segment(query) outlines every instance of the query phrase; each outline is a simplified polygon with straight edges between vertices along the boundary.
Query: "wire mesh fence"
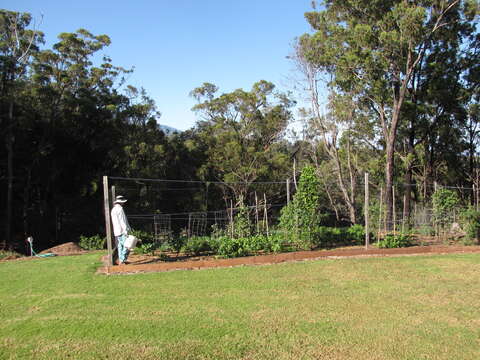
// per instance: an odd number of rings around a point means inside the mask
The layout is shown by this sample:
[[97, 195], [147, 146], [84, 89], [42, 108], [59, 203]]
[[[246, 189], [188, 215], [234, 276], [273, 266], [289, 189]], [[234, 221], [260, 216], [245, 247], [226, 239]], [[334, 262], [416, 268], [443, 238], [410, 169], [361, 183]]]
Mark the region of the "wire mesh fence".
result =
[[[112, 180], [111, 193], [112, 199], [117, 194], [123, 195], [129, 200], [126, 206], [127, 216], [133, 228], [153, 233], [156, 242], [161, 243], [178, 236], [187, 237], [209, 236], [218, 231], [233, 237], [239, 214], [246, 211], [250, 233], [271, 236], [290, 236], [303, 231], [299, 228], [283, 229], [278, 228], [281, 209], [294, 198], [295, 190], [292, 182], [271, 182], [251, 184], [250, 195], [245, 197], [242, 206], [224, 183], [205, 183], [198, 181], [167, 180], [123, 179]], [[427, 198], [422, 197], [426, 190], [409, 184], [395, 184], [392, 190], [392, 211], [389, 219], [385, 204], [385, 184], [369, 182], [367, 188], [360, 178], [354, 186], [356, 193], [352, 195], [356, 217], [355, 222], [365, 226], [368, 214], [368, 229], [372, 242], [382, 238], [389, 234], [414, 234], [422, 244], [443, 243], [464, 237], [466, 233], [461, 222], [461, 212], [479, 202], [472, 197], [472, 189], [468, 188], [435, 186], [429, 193], [434, 194], [437, 189], [450, 189], [458, 194], [459, 204], [450, 211], [439, 213], [434, 210], [431, 196]], [[323, 212], [318, 216], [337, 220], [327, 223], [339, 227], [351, 225], [352, 221], [339, 191], [338, 194], [322, 194], [320, 206]], [[327, 247], [332, 247], [353, 244], [332, 233], [322, 243]], [[322, 186], [318, 191], [325, 191]]]

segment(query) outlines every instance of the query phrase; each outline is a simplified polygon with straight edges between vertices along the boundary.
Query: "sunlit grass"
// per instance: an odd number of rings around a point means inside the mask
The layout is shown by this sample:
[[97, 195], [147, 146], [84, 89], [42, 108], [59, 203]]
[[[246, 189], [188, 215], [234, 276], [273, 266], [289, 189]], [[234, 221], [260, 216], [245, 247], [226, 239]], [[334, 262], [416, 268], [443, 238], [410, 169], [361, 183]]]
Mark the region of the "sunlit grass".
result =
[[0, 358], [75, 359], [129, 358], [144, 359], [438, 359], [480, 359], [480, 254], [415, 257], [353, 259], [311, 261], [275, 265], [118, 276], [95, 275], [100, 259], [98, 254], [0, 263]]

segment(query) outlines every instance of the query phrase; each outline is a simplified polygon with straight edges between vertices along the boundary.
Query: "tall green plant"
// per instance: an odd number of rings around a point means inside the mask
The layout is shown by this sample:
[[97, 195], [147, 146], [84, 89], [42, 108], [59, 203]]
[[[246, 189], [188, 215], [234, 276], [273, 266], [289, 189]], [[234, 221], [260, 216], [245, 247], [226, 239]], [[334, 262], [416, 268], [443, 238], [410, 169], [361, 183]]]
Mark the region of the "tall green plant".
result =
[[307, 166], [303, 169], [299, 180], [297, 192], [290, 203], [282, 209], [280, 220], [280, 228], [297, 247], [302, 248], [311, 248], [314, 243], [316, 231], [321, 222], [322, 216], [319, 212], [319, 181], [315, 173], [315, 169], [311, 166]]
[[252, 225], [250, 220], [249, 211], [248, 207], [244, 205], [243, 196], [240, 199], [241, 204], [238, 212], [234, 219], [233, 226], [233, 233], [236, 238], [248, 237], [252, 235]]
[[448, 189], [438, 189], [433, 195], [432, 199], [433, 201], [433, 210], [436, 221], [440, 223], [444, 224], [448, 223], [452, 221], [452, 215], [455, 210], [460, 204], [460, 200], [456, 192]]

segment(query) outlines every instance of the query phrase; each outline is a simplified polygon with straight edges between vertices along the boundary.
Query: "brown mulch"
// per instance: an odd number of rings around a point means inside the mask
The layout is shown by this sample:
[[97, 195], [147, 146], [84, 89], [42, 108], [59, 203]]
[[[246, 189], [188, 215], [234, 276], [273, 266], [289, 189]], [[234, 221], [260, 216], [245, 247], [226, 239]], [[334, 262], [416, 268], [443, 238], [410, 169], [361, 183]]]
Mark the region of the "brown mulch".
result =
[[41, 251], [39, 254], [53, 253], [59, 256], [72, 255], [84, 254], [86, 251], [82, 249], [79, 245], [73, 242], [69, 242]]
[[385, 249], [371, 248], [367, 250], [363, 247], [358, 247], [330, 250], [306, 251], [245, 257], [226, 259], [217, 259], [209, 257], [204, 258], [200, 257], [183, 261], [161, 261], [158, 257], [138, 256], [133, 255], [129, 259], [130, 263], [126, 265], [108, 266], [106, 261], [106, 257], [103, 257], [104, 265], [98, 269], [98, 273], [107, 274], [122, 274], [152, 272], [160, 272], [176, 270], [191, 270], [249, 265], [258, 265], [275, 264], [285, 262], [319, 259], [371, 257], [374, 256], [402, 256], [425, 255], [447, 254], [460, 253], [480, 253], [480, 246], [452, 246], [434, 245], [432, 246], [415, 246], [404, 248]]

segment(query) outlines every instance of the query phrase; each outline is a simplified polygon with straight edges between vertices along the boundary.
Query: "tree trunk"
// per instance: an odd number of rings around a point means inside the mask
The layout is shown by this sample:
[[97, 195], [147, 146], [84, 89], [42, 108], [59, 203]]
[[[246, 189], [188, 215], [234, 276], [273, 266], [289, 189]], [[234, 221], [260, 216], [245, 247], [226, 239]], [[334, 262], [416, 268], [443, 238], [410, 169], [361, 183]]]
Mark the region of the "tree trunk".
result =
[[385, 194], [386, 216], [387, 230], [391, 230], [393, 227], [392, 218], [393, 220], [393, 198], [392, 194], [393, 184], [394, 157], [394, 142], [387, 138], [386, 167], [386, 190]]

